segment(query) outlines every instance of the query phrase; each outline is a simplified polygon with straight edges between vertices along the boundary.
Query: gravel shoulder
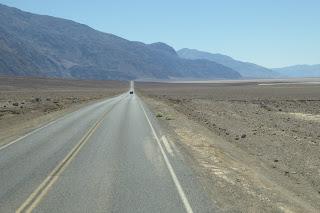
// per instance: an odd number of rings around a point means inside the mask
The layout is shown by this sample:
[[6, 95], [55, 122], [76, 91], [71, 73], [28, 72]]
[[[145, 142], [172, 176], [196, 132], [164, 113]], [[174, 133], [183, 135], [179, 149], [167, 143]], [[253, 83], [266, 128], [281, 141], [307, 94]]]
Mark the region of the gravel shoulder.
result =
[[128, 90], [128, 82], [108, 81], [67, 80], [38, 78], [12, 77], [0, 77], [0, 145], [7, 143], [27, 133], [36, 128], [84, 106], [102, 99], [114, 96]]
[[157, 115], [160, 123], [170, 136], [171, 143], [194, 158], [194, 168], [201, 176], [204, 184], [212, 196], [213, 201], [226, 212], [317, 212], [320, 208], [320, 159], [319, 155], [320, 131], [320, 100], [320, 85], [297, 85], [261, 86], [253, 83], [243, 84], [183, 84], [137, 83], [136, 88], [153, 111]]

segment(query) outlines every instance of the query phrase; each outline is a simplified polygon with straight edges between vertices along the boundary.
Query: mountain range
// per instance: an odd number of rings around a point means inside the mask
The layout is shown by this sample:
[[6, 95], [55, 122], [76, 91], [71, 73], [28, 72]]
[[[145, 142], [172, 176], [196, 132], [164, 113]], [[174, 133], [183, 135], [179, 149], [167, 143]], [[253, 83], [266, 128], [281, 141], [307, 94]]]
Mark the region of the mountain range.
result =
[[297, 65], [279, 68], [268, 68], [252, 63], [239, 61], [234, 59], [229, 56], [217, 53], [212, 53], [201, 51], [194, 49], [183, 48], [177, 51], [177, 53], [181, 58], [190, 59], [204, 59], [212, 61], [223, 65], [231, 68], [241, 74], [243, 78], [292, 78], [315, 77], [320, 77], [320, 64], [312, 65]]
[[320, 65], [299, 65], [281, 68], [270, 69], [253, 63], [239, 61], [226, 55], [210, 53], [186, 48], [176, 51], [168, 45], [160, 42], [151, 44], [127, 40], [112, 34], [101, 32], [82, 24], [69, 20], [43, 15], [34, 14], [0, 4], [0, 75], [38, 76], [87, 79], [118, 79], [122, 80], [135, 79], [226, 79], [253, 78], [313, 77], [320, 77]]
[[293, 77], [297, 77], [295, 78], [302, 77], [320, 77], [320, 64], [316, 64], [318, 65], [299, 65], [291, 66], [280, 68], [274, 68], [273, 70], [284, 76]]
[[223, 65], [229, 67], [238, 72], [245, 78], [272, 78], [279, 77], [279, 74], [275, 71], [255, 64], [236, 60], [228, 56], [220, 54], [215, 54], [192, 49], [185, 48], [178, 51], [177, 52], [180, 57], [187, 59], [204, 59], [212, 61]]
[[191, 60], [179, 57], [175, 50], [171, 47], [163, 43], [145, 44], [141, 42], [130, 41], [111, 34], [101, 32], [84, 25], [69, 20], [43, 15], [38, 15], [27, 12], [0, 4], [0, 75], [40, 76], [69, 78], [92, 79], [167, 79], [175, 78], [176, 79], [182, 78], [197, 79], [236, 79], [241, 78], [240, 74], [231, 68], [215, 62], [203, 59]]

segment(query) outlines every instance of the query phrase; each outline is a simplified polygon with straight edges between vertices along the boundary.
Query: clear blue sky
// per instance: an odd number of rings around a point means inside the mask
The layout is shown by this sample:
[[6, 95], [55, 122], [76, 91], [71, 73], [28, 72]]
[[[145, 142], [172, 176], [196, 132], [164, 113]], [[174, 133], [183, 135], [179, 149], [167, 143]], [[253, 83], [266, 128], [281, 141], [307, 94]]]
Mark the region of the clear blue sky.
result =
[[177, 49], [185, 47], [198, 49], [215, 53], [221, 53], [229, 55], [237, 59], [257, 63], [269, 67], [278, 67], [296, 64], [315, 64], [320, 63], [320, 0], [184, 0], [92, 0], [88, 1], [76, 0], [0, 0], [1, 3], [34, 13], [51, 15], [68, 19], [83, 23], [101, 31], [112, 33], [130, 40], [135, 40], [149, 43], [160, 41], [167, 43]]

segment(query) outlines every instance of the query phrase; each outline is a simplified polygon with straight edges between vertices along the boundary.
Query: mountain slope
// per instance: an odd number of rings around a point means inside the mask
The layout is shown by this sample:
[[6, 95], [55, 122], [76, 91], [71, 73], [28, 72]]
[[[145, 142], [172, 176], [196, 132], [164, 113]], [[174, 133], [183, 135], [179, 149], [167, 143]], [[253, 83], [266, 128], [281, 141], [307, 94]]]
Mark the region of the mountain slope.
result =
[[223, 65], [229, 67], [238, 72], [244, 77], [251, 78], [269, 78], [278, 77], [278, 74], [276, 72], [261, 66], [251, 63], [238, 61], [228, 56], [220, 54], [214, 54], [206, 52], [200, 51], [193, 49], [189, 49], [185, 48], [178, 51], [177, 50], [178, 55], [182, 58], [189, 59], [204, 59], [212, 61]]
[[320, 77], [320, 64], [316, 64], [318, 65], [298, 65], [280, 68], [278, 68], [272, 69], [284, 76], [291, 77]]
[[232, 69], [216, 63], [202, 60], [193, 61], [180, 58], [173, 48], [163, 43], [147, 44], [129, 41], [114, 35], [97, 31], [85, 25], [68, 20], [41, 15], [37, 15], [26, 12], [0, 4], [0, 74], [11, 75], [66, 77], [71, 78], [98, 79], [126, 79], [149, 78], [167, 79], [172, 77], [177, 78], [241, 78], [240, 74]]

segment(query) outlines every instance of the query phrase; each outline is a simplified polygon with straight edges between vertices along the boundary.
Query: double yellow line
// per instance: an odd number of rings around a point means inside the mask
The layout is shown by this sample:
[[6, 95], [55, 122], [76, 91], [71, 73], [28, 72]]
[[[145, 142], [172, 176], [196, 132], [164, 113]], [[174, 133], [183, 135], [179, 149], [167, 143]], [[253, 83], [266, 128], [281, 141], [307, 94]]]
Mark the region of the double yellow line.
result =
[[35, 190], [16, 211], [16, 213], [20, 213], [24, 212], [29, 213], [33, 211], [39, 204], [41, 201], [46, 195], [55, 182], [57, 181], [60, 175], [67, 167], [79, 152], [83, 146], [84, 146], [95, 131], [100, 125], [106, 116], [120, 101], [117, 101], [111, 108], [111, 109], [105, 112], [102, 116], [86, 133], [79, 142], [67, 155], [54, 169], [47, 177]]

